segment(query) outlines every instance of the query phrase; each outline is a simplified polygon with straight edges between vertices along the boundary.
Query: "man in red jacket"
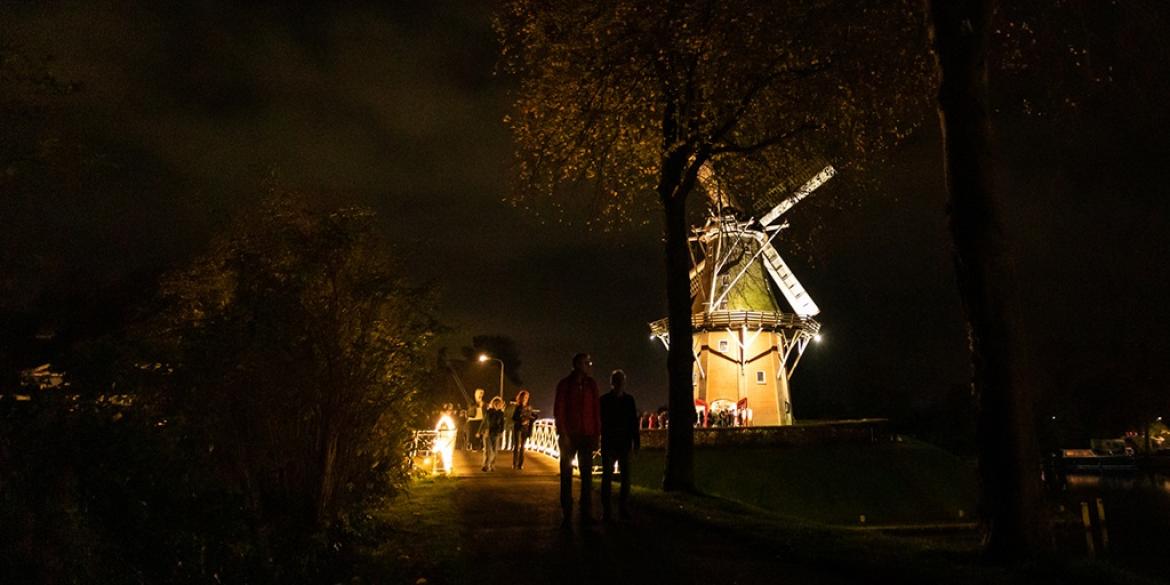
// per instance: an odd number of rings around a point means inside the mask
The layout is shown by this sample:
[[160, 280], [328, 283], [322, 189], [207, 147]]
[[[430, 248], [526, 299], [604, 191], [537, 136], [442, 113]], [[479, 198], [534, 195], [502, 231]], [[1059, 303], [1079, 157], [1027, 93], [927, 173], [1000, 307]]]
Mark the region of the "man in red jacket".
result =
[[562, 526], [569, 526], [572, 512], [572, 459], [576, 456], [581, 480], [580, 511], [582, 525], [593, 524], [591, 512], [591, 486], [593, 453], [597, 446], [600, 430], [599, 392], [596, 382], [590, 375], [592, 368], [591, 356], [580, 352], [573, 357], [573, 371], [558, 383], [556, 390], [554, 416], [558, 437], [560, 460], [560, 495], [563, 514]]

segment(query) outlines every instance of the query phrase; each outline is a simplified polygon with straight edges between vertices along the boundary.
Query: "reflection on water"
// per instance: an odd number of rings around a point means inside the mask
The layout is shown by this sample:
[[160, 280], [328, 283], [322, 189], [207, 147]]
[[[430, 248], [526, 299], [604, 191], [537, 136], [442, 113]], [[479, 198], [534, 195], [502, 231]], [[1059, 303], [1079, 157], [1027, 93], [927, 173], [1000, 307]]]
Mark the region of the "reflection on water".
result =
[[1123, 474], [1067, 474], [1064, 479], [1064, 488], [1068, 490], [1081, 491], [1085, 490], [1094, 491], [1108, 491], [1133, 492], [1145, 490], [1158, 492], [1170, 498], [1170, 476], [1159, 473], [1125, 473]]
[[[1058, 547], [1073, 554], [1084, 554], [1087, 549], [1081, 513], [1082, 503], [1088, 507], [1099, 554], [1110, 557], [1121, 564], [1159, 574], [1170, 569], [1170, 475], [1165, 472], [1132, 472], [1109, 474], [1068, 474], [1049, 484], [1049, 498], [1056, 506], [1056, 537]], [[1100, 535], [1102, 527], [1108, 532], [1108, 550], [1102, 553], [1103, 543]], [[1103, 503], [1104, 523], [1097, 516], [1097, 499]]]

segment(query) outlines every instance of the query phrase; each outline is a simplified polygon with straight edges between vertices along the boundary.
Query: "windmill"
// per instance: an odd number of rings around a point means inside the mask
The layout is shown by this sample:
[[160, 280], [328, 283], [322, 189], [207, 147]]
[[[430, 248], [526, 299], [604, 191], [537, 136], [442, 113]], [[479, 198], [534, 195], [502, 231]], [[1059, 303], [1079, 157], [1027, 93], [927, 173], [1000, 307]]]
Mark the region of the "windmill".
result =
[[[773, 241], [789, 224], [780, 218], [837, 173], [831, 165], [826, 166], [757, 219], [746, 216], [743, 208], [723, 187], [708, 164], [700, 169], [699, 178], [710, 199], [708, 218], [703, 226], [692, 228], [690, 243], [692, 261], [691, 278], [695, 404], [702, 409], [700, 422], [709, 423], [711, 413], [732, 413], [718, 420], [757, 425], [786, 425], [794, 423], [789, 381], [810, 340], [819, 339], [820, 324], [813, 318], [821, 311], [773, 246]], [[669, 348], [668, 320], [664, 319], [650, 324], [652, 335]], [[786, 192], [779, 186], [760, 199], [766, 201]]]

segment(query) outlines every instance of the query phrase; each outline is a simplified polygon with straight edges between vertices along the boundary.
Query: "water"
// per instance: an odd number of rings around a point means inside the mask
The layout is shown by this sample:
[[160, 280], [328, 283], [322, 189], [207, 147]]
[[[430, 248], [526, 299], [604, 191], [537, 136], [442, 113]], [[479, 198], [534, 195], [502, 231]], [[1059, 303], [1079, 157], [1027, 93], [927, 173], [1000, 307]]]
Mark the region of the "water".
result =
[[[1087, 504], [1091, 518], [1093, 545], [1097, 556], [1163, 578], [1170, 576], [1170, 472], [1130, 472], [1110, 474], [1068, 474], [1052, 487], [1049, 497], [1056, 507], [1054, 533], [1058, 549], [1076, 555], [1087, 555], [1089, 547], [1082, 519], [1082, 503]], [[1098, 520], [1097, 499], [1103, 503], [1105, 522]]]

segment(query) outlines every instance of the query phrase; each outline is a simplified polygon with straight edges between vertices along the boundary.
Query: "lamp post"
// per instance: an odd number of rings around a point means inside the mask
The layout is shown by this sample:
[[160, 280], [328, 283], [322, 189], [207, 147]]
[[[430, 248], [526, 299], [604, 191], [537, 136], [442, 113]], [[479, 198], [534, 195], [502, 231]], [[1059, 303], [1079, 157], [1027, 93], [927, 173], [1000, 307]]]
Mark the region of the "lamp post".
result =
[[486, 354], [480, 354], [478, 358], [478, 362], [494, 361], [498, 362], [500, 366], [499, 398], [504, 399], [504, 362], [500, 359], [491, 357]]

